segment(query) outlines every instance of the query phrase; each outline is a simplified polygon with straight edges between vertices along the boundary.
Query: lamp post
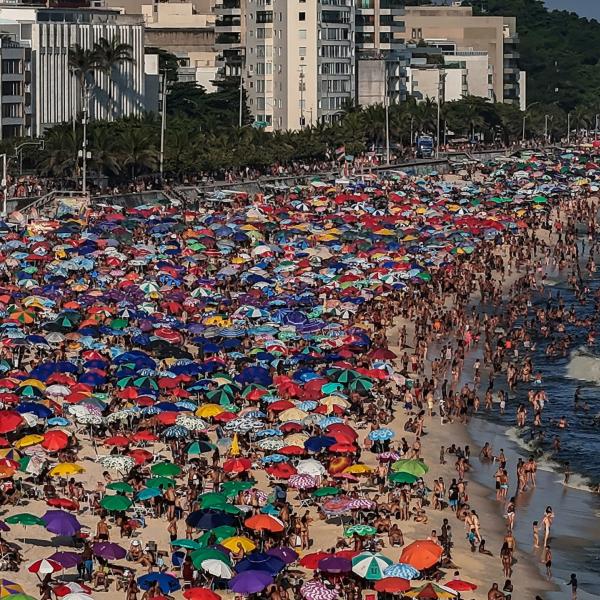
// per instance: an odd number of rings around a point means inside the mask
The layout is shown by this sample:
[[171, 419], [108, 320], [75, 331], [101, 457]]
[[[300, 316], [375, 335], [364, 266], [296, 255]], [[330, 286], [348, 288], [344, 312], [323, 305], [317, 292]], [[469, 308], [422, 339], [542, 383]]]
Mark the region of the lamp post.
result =
[[84, 96], [82, 122], [83, 129], [82, 144], [82, 192], [85, 194], [87, 190], [87, 124], [89, 109], [89, 90], [86, 88]]
[[594, 139], [597, 140], [598, 138], [598, 130], [600, 114], [596, 114], [595, 117], [595, 128]]
[[567, 115], [567, 144], [570, 144], [570, 139], [571, 119], [571, 112], [568, 112]]
[[441, 105], [442, 97], [445, 97], [445, 85], [446, 73], [440, 67], [439, 72], [439, 78], [437, 100], [437, 124], [436, 147], [436, 157], [439, 158], [440, 146], [440, 127], [441, 109]]
[[7, 216], [7, 154], [3, 152], [2, 157], [3, 165], [2, 188], [3, 192], [2, 209], [2, 216]]
[[548, 137], [548, 122], [550, 118], [550, 115], [546, 114], [545, 113], [544, 137], [545, 142], [547, 145], [549, 140]]
[[244, 79], [245, 57], [245, 49], [240, 47], [240, 76], [239, 99], [239, 109], [238, 124], [241, 129], [243, 122], [243, 83]]
[[389, 104], [388, 81], [388, 74], [386, 68], [385, 73], [385, 80], [384, 84], [385, 94], [384, 98], [385, 106], [385, 126], [386, 148], [386, 164], [389, 165], [390, 163], [390, 149], [389, 126]]
[[161, 102], [161, 126], [160, 145], [159, 168], [160, 178], [162, 182], [164, 171], [164, 150], [166, 131], [166, 97], [167, 75], [165, 70], [162, 79]]

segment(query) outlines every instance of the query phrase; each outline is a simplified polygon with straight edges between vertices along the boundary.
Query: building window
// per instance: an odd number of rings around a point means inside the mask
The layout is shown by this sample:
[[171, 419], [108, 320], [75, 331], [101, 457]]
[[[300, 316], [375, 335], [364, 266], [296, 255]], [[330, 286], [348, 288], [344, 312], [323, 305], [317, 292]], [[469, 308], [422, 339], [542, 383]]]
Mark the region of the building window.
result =
[[305, 29], [300, 29], [298, 32], [299, 39], [305, 40], [306, 38], [307, 40], [307, 30]]
[[21, 74], [21, 61], [18, 59], [2, 59], [2, 74]]
[[306, 47], [299, 47], [299, 56], [302, 57], [306, 57]]
[[300, 21], [305, 21], [306, 19], [306, 13], [304, 12], [299, 12], [298, 19]]

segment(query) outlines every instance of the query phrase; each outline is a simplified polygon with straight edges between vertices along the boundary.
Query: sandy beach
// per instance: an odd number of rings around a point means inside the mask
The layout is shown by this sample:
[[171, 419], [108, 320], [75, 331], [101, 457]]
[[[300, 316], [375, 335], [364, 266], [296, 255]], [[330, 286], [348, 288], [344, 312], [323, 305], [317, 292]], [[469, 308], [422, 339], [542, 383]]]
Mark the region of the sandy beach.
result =
[[[461, 341], [465, 332], [461, 330], [449, 331], [436, 337], [432, 336], [426, 341], [429, 345], [425, 362], [416, 372], [411, 369], [403, 370], [403, 361], [401, 357], [406, 353], [416, 353], [417, 346], [424, 342], [418, 330], [418, 318], [404, 318], [396, 313], [388, 319], [391, 308], [386, 316], [387, 329], [383, 333], [374, 322], [367, 319], [357, 318], [355, 323], [368, 338], [373, 346], [378, 345], [379, 349], [392, 353], [397, 358], [388, 360], [390, 369], [394, 376], [389, 379], [396, 382], [382, 384], [381, 389], [391, 393], [388, 397], [389, 405], [393, 407], [391, 420], [380, 422], [377, 415], [377, 424], [368, 420], [364, 414], [359, 414], [347, 409], [351, 406], [350, 400], [363, 403], [363, 399], [356, 392], [352, 393], [350, 385], [345, 389], [339, 382], [323, 380], [326, 385], [334, 385], [334, 392], [349, 392], [333, 399], [345, 410], [341, 410], [337, 413], [332, 410], [323, 411], [319, 414], [329, 416], [342, 414], [337, 423], [344, 426], [349, 426], [357, 433], [357, 438], [345, 443], [349, 446], [358, 448], [362, 451], [358, 453], [355, 449], [344, 449], [340, 451], [341, 457], [332, 461], [327, 458], [328, 466], [339, 459], [344, 460], [348, 459], [344, 466], [358, 466], [363, 471], [357, 471], [358, 476], [335, 480], [335, 475], [339, 475], [341, 471], [328, 473], [323, 467], [323, 476], [316, 488], [333, 485], [340, 487], [331, 494], [336, 495], [354, 494], [356, 498], [362, 498], [369, 504], [377, 509], [379, 503], [384, 503], [391, 487], [386, 483], [387, 472], [381, 484], [383, 489], [378, 489], [374, 479], [365, 475], [371, 473], [378, 473], [383, 461], [376, 452], [366, 451], [371, 445], [371, 434], [379, 429], [387, 428], [393, 432], [391, 447], [394, 452], [400, 452], [402, 438], [406, 438], [408, 448], [414, 449], [416, 444], [420, 442], [420, 446], [417, 459], [426, 465], [426, 473], [423, 477], [425, 486], [431, 491], [435, 480], [443, 478], [447, 489], [453, 479], [458, 479], [457, 455], [445, 452], [444, 461], [440, 460], [440, 447], [447, 449], [454, 445], [460, 449], [470, 448], [470, 458], [465, 476], [466, 486], [466, 493], [461, 503], [467, 505], [476, 512], [480, 526], [479, 539], [471, 546], [468, 540], [469, 529], [447, 505], [447, 494], [444, 495], [443, 510], [438, 510], [433, 507], [433, 500], [430, 493], [428, 500], [423, 502], [423, 506], [426, 522], [417, 522], [413, 517], [406, 520], [400, 520], [393, 515], [387, 515], [400, 529], [404, 538], [404, 545], [391, 546], [386, 530], [370, 534], [366, 537], [372, 536], [376, 541], [379, 553], [385, 558], [389, 559], [388, 564], [399, 562], [404, 547], [417, 540], [433, 540], [440, 548], [440, 558], [442, 554], [441, 543], [437, 539], [443, 529], [444, 518], [448, 520], [452, 533], [452, 547], [451, 559], [446, 556], [440, 576], [446, 584], [453, 579], [459, 579], [475, 584], [478, 589], [462, 592], [460, 597], [464, 600], [489, 600], [488, 591], [495, 581], [501, 590], [507, 578], [504, 574], [500, 551], [507, 532], [507, 524], [505, 512], [507, 502], [499, 502], [494, 497], [495, 491], [493, 487], [495, 464], [488, 461], [484, 462], [479, 459], [479, 452], [484, 442], [492, 441], [495, 454], [499, 451], [498, 444], [503, 443], [502, 433], [479, 418], [485, 411], [483, 406], [474, 414], [475, 418], [469, 423], [462, 423], [463, 419], [467, 422], [472, 415], [465, 410], [465, 419], [461, 418], [448, 419], [448, 414], [443, 420], [440, 415], [440, 384], [435, 386], [435, 396], [432, 405], [433, 415], [429, 417], [426, 413], [422, 418], [423, 432], [421, 436], [415, 436], [413, 431], [409, 431], [406, 426], [409, 418], [416, 421], [417, 417], [421, 417], [416, 407], [404, 407], [402, 397], [410, 392], [410, 386], [405, 385], [404, 377], [396, 377], [401, 371], [407, 379], [417, 382], [434, 377], [439, 377], [440, 373], [435, 372], [437, 361], [447, 344], [454, 344]], [[315, 426], [313, 422], [306, 426], [306, 432], [302, 431], [305, 425], [297, 423], [306, 417], [301, 416], [310, 410], [302, 411], [292, 402], [289, 407], [282, 408], [286, 410], [298, 411], [287, 421], [271, 414], [260, 416], [248, 417], [248, 413], [261, 412], [256, 410], [256, 406], [262, 406], [267, 413], [271, 412], [268, 404], [252, 404], [252, 402], [263, 402], [262, 397], [268, 395], [267, 389], [275, 386], [275, 377], [287, 376], [287, 372], [277, 371], [278, 365], [271, 368], [272, 374], [267, 368], [259, 367], [261, 376], [268, 377], [269, 383], [263, 387], [254, 381], [244, 383], [252, 383], [243, 391], [257, 394], [249, 401], [235, 390], [230, 398], [224, 398], [225, 406], [231, 407], [226, 402], [233, 402], [235, 392], [235, 400], [241, 404], [243, 413], [240, 417], [233, 411], [223, 420], [212, 420], [202, 431], [201, 435], [192, 435], [191, 431], [184, 432], [182, 436], [187, 436], [184, 444], [179, 442], [166, 442], [162, 436], [163, 430], [166, 426], [175, 427], [180, 423], [178, 414], [167, 416], [169, 412], [175, 413], [178, 411], [165, 409], [163, 414], [167, 414], [163, 422], [156, 416], [160, 411], [147, 415], [148, 419], [135, 431], [141, 431], [152, 435], [150, 441], [138, 447], [149, 452], [142, 464], [153, 467], [164, 463], [173, 468], [173, 476], [176, 480], [176, 487], [178, 487], [178, 502], [182, 502], [187, 493], [185, 489], [185, 481], [187, 470], [191, 465], [190, 455], [185, 455], [180, 451], [184, 446], [188, 446], [190, 442], [208, 444], [211, 453], [216, 448], [221, 448], [221, 453], [214, 454], [212, 469], [209, 464], [210, 459], [206, 459], [206, 463], [201, 474], [205, 477], [205, 485], [200, 496], [216, 492], [218, 484], [223, 482], [223, 478], [216, 478], [216, 486], [207, 486], [209, 478], [214, 475], [222, 476], [227, 461], [243, 461], [248, 457], [248, 464], [241, 467], [239, 473], [243, 474], [242, 479], [249, 473], [257, 483], [249, 486], [264, 493], [262, 506], [269, 505], [277, 517], [281, 517], [283, 526], [285, 513], [295, 515], [299, 518], [306, 514], [306, 522], [311, 542], [309, 548], [301, 548], [297, 545], [295, 549], [299, 554], [299, 561], [308, 554], [319, 552], [328, 552], [335, 548], [339, 549], [343, 546], [350, 552], [353, 548], [354, 543], [358, 549], [356, 553], [363, 549], [364, 539], [358, 540], [356, 536], [349, 540], [344, 538], [345, 527], [342, 523], [343, 519], [331, 518], [325, 518], [322, 499], [317, 500], [312, 492], [300, 493], [292, 487], [288, 488], [285, 479], [272, 474], [265, 469], [264, 459], [268, 454], [255, 437], [245, 438], [245, 432], [240, 434], [238, 440], [238, 433], [233, 437], [223, 434], [227, 431], [227, 423], [242, 418], [269, 419], [258, 424], [263, 427], [272, 429], [277, 426], [283, 421], [292, 427], [291, 432], [297, 426], [302, 440], [296, 450], [292, 450], [290, 456], [300, 456], [305, 457], [307, 453], [302, 443], [312, 437], [327, 436], [327, 428], [323, 426], [322, 431]], [[202, 534], [191, 526], [187, 527], [184, 520], [175, 518], [170, 520], [164, 516], [155, 519], [148, 510], [142, 527], [137, 526], [130, 532], [126, 531], [122, 538], [123, 531], [116, 523], [114, 513], [108, 515], [107, 523], [109, 541], [117, 543], [129, 550], [132, 546], [150, 549], [156, 558], [155, 562], [149, 566], [140, 561], [135, 562], [125, 559], [114, 559], [109, 561], [108, 584], [108, 590], [96, 589], [92, 592], [94, 599], [107, 597], [115, 594], [119, 597], [125, 597], [125, 591], [121, 588], [117, 590], [117, 583], [121, 578], [122, 574], [134, 569], [136, 579], [149, 572], [158, 573], [164, 564], [167, 573], [172, 573], [175, 580], [182, 574], [172, 566], [172, 550], [170, 542], [176, 539], [191, 538], [196, 539]], [[517, 526], [515, 530], [516, 547], [512, 555], [513, 559], [513, 570], [510, 579], [514, 588], [513, 600], [529, 598], [533, 599], [538, 595], [548, 599], [547, 593], [558, 591], [555, 581], [548, 581], [542, 574], [540, 567], [543, 561], [540, 552], [534, 552], [532, 548], [531, 539], [527, 532], [530, 528], [530, 521], [542, 517], [545, 507], [552, 502], [555, 506], [560, 524], [561, 510], [567, 507], [568, 501], [563, 505], [558, 495], [556, 478], [549, 479], [544, 475], [540, 475], [539, 486], [536, 490], [520, 494], [517, 501]], [[94, 503], [94, 492], [97, 491], [102, 497], [106, 492], [106, 484], [113, 484], [121, 480], [124, 475], [112, 470], [106, 475], [107, 468], [99, 461], [100, 457], [105, 457], [112, 451], [105, 441], [110, 434], [114, 437], [121, 435], [129, 436], [128, 426], [125, 421], [111, 429], [107, 427], [100, 436], [92, 425], [86, 425], [83, 421], [73, 426], [79, 447], [77, 451], [76, 462], [81, 468], [82, 472], [74, 471], [72, 475], [75, 484], [81, 483], [88, 493], [89, 501], [82, 501], [78, 510], [74, 510], [77, 519], [83, 527], [82, 532], [83, 536], [92, 539], [100, 533], [98, 527], [99, 515], [102, 511]], [[18, 572], [7, 572], [6, 577], [22, 586], [25, 593], [35, 597], [39, 596], [38, 587], [40, 579], [37, 574], [29, 571], [27, 566], [36, 561], [46, 558], [56, 551], [71, 549], [72, 538], [61, 536], [57, 537], [39, 525], [31, 525], [26, 527], [21, 524], [10, 524], [10, 530], [2, 535], [8, 540], [14, 543], [20, 552], [23, 562]], [[532, 262], [536, 257], [529, 257], [529, 262], [521, 263], [516, 253], [512, 237], [507, 234], [502, 243], [491, 244], [488, 239], [487, 256], [489, 261], [503, 265], [501, 269], [495, 267], [489, 269], [491, 280], [490, 286], [495, 296], [496, 302], [500, 300], [499, 294], [503, 295], [505, 303], [510, 304], [510, 294], [516, 291], [518, 281], [525, 275], [529, 276], [534, 283], [541, 284], [546, 274], [544, 267], [533, 271]], [[456, 381], [450, 386], [458, 394], [464, 386], [473, 387], [474, 379], [474, 364], [476, 360], [484, 363], [483, 340], [468, 346], [465, 353], [464, 364], [461, 363]], [[22, 513], [28, 513], [38, 516], [42, 515], [49, 509], [47, 499], [22, 498], [15, 506], [5, 504], [0, 507], [0, 518], [4, 521]], [[462, 298], [464, 305], [459, 307], [463, 314], [456, 319], [462, 323], [478, 323], [478, 312], [484, 313], [489, 302], [482, 297], [482, 292], [476, 290], [478, 286], [464, 286], [470, 290], [470, 295], [466, 298]], [[164, 384], [166, 389], [171, 389], [175, 386], [158, 378], [160, 373], [171, 367], [175, 362], [168, 359], [156, 365], [156, 371], [148, 368], [132, 370], [132, 374], [124, 371], [119, 376], [133, 380], [137, 378], [150, 378], [155, 377]], [[236, 385], [231, 374], [236, 374], [236, 369], [240, 370], [239, 364], [227, 371], [227, 361], [221, 357], [227, 355], [218, 348], [214, 350], [209, 350], [208, 353], [214, 352], [218, 360], [222, 361], [217, 368], [210, 371], [210, 375], [220, 367], [223, 371], [217, 376], [223, 380], [218, 382], [218, 386]], [[165, 339], [177, 339], [182, 348], [198, 361], [205, 358], [204, 351], [201, 356], [197, 351], [191, 336], [184, 338], [178, 337], [176, 325], [173, 329], [165, 332]], [[439, 294], [442, 300], [436, 308], [442, 313], [450, 314], [459, 304], [455, 301], [461, 292], [460, 285], [455, 292], [447, 291]], [[351, 351], [345, 356], [337, 357], [338, 363], [335, 368], [351, 371], [351, 367], [361, 368], [368, 373], [367, 365], [371, 367], [375, 360], [370, 359], [366, 362], [347, 363], [341, 359], [356, 360]], [[304, 582], [311, 581], [314, 569], [308, 569], [298, 566], [295, 560], [287, 568], [286, 573]], [[506, 457], [508, 461], [508, 467], [511, 471], [511, 484], [507, 495], [507, 499], [515, 494], [514, 467], [516, 463], [518, 448], [514, 447], [507, 447]], [[550, 233], [551, 227], [535, 229], [538, 242], [547, 247], [551, 247], [559, 241], [556, 233]], [[187, 406], [179, 407], [186, 413], [192, 410], [189, 419], [204, 418], [209, 419], [226, 411], [223, 405], [217, 405], [218, 410], [211, 417], [201, 414], [205, 404], [197, 405], [192, 404], [192, 409]], [[261, 514], [257, 506], [250, 505], [254, 499], [250, 498], [233, 506], [234, 502], [228, 503], [227, 507], [236, 515], [241, 514], [241, 506], [250, 513], [255, 512], [255, 516]], [[284, 383], [295, 390], [288, 395], [281, 393], [282, 398], [274, 398], [288, 403], [292, 398], [296, 403], [301, 397], [301, 386], [291, 380]], [[63, 572], [56, 572], [53, 576], [62, 582], [83, 582], [76, 573], [74, 569], [67, 569]], [[489, 368], [484, 365], [480, 372], [481, 380], [475, 392], [481, 397], [485, 390], [485, 386], [490, 374]], [[66, 480], [61, 484], [59, 479], [55, 479], [57, 486], [55, 496], [68, 500], [71, 495]], [[561, 212], [556, 209], [552, 209], [550, 221], [550, 225], [554, 226], [554, 220], [566, 221], [571, 215], [568, 209]], [[375, 593], [371, 584], [382, 577], [373, 577], [373, 581], [361, 582], [361, 597], [366, 598]], [[274, 600], [280, 599], [280, 590], [275, 584], [274, 588], [269, 588], [269, 592], [258, 592], [255, 598], [270, 598]], [[135, 396], [128, 399], [124, 394], [113, 407], [106, 407], [104, 412], [109, 414], [117, 409], [132, 408], [126, 402]], [[277, 498], [270, 500], [267, 496], [275, 494], [276, 485], [285, 487], [287, 492], [286, 501], [278, 504]], [[76, 349], [70, 348], [64, 352], [60, 359], [77, 361], [81, 351], [80, 347]], [[24, 444], [20, 450], [22, 455], [35, 454], [35, 449], [43, 437], [36, 442]], [[452, 176], [445, 176], [442, 180], [442, 184], [449, 186], [457, 185], [461, 186], [465, 183], [462, 179]], [[227, 599], [242, 597], [231, 590], [220, 588], [216, 590], [220, 598]], [[153, 294], [159, 294], [159, 289], [147, 285], [147, 289], [143, 290], [146, 295], [145, 302], [155, 301]], [[193, 377], [189, 377], [178, 389], [183, 400], [192, 396], [182, 385], [195, 382]], [[221, 315], [215, 316], [211, 313], [210, 319], [220, 319], [205, 324], [212, 327], [216, 324], [222, 325], [227, 320]], [[258, 543], [262, 549], [265, 542], [264, 536], [256, 536], [248, 540], [254, 548]], [[152, 405], [158, 398], [158, 393], [142, 398], [146, 408]], [[115, 393], [115, 399], [124, 389], [130, 389], [126, 383], [109, 389], [113, 392], [118, 389]], [[305, 350], [315, 352], [314, 347], [305, 347], [303, 340], [293, 349], [299, 352]], [[496, 390], [504, 387], [504, 374], [497, 375]], [[182, 599], [184, 590], [178, 589], [169, 594], [177, 600]], [[163, 480], [158, 495], [166, 495], [167, 491], [162, 488], [163, 483], [167, 489], [170, 484], [167, 480]], [[253, 315], [258, 309], [244, 305], [240, 308]], [[481, 539], [485, 540], [485, 547], [491, 556], [479, 551]], [[571, 505], [580, 507], [581, 511], [588, 510], [584, 502], [577, 504], [574, 498]], [[482, 184], [485, 180], [483, 176], [476, 174], [472, 182]], [[168, 273], [174, 280], [177, 273], [174, 263], [168, 267], [172, 270]], [[245, 252], [240, 254], [238, 263], [231, 264], [242, 264], [247, 261]], [[177, 401], [177, 397], [168, 392], [164, 395], [169, 399], [169, 403]], [[267, 274], [266, 263], [260, 261], [258, 269]], [[321, 400], [327, 388], [319, 388], [317, 398]], [[225, 479], [232, 481], [236, 480], [235, 472], [231, 471]], [[450, 377], [450, 364], [440, 378]], [[186, 507], [183, 513], [186, 517], [193, 512], [199, 512]], [[127, 438], [121, 446], [128, 449], [132, 438]], [[246, 551], [240, 556], [235, 556], [236, 561], [244, 560], [243, 554], [249, 555], [252, 551]], [[268, 354], [257, 340], [256, 350]], [[412, 503], [414, 498], [411, 498], [411, 507], [416, 511], [421, 502]], [[252, 347], [250, 342], [247, 346], [241, 347], [243, 351], [250, 352]], [[385, 311], [387, 301], [385, 297], [379, 302]], [[317, 374], [321, 376], [326, 374], [333, 378], [329, 371], [323, 370]], [[558, 524], [555, 530], [562, 538], [563, 532]], [[403, 335], [403, 329], [406, 333], [406, 339], [403, 345], [400, 340]], [[476, 277], [475, 273], [467, 270], [467, 277]], [[167, 310], [175, 309], [177, 302], [173, 299], [173, 303]], [[215, 527], [204, 527], [199, 529], [210, 532]], [[201, 342], [207, 346], [214, 342], [205, 339]], [[458, 273], [461, 269], [466, 269], [466, 263], [459, 264]], [[107, 319], [112, 319], [115, 315], [108, 310]], [[312, 248], [313, 252], [312, 258], [318, 255], [319, 250]], [[148, 478], [153, 471], [148, 472], [144, 471], [144, 479]], [[23, 364], [29, 369], [34, 365], [24, 361]], [[565, 579], [565, 573], [563, 568], [560, 572], [560, 578]], [[332, 236], [330, 232], [334, 229], [324, 229], [326, 235]], [[323, 260], [328, 260], [332, 255], [326, 255], [324, 251], [320, 250], [323, 256], [328, 256]], [[140, 485], [136, 490], [136, 495], [145, 488]], [[6, 432], [7, 437], [13, 441], [12, 432]], [[332, 344], [328, 351], [342, 346]], [[357, 453], [358, 457], [351, 458], [345, 455]], [[198, 497], [195, 488], [190, 488], [190, 492]], [[332, 594], [343, 594], [341, 590], [336, 591], [330, 590]], [[367, 393], [375, 384], [366, 382], [370, 385], [366, 389]], [[249, 207], [248, 212], [257, 211], [256, 207]], [[282, 444], [277, 447], [278, 451], [287, 447]], [[199, 320], [206, 317], [201, 314], [195, 316]], [[217, 392], [220, 388], [210, 388], [210, 392]], [[140, 482], [133, 477], [130, 481], [137, 484]], [[272, 544], [264, 549], [277, 549]], [[412, 586], [419, 585], [420, 581], [414, 580]], [[319, 458], [325, 462], [325, 456], [320, 453]], [[327, 307], [327, 302], [324, 295], [323, 307]], [[100, 361], [104, 357], [99, 354], [100, 358], [90, 359]], [[367, 317], [374, 317], [372, 313], [366, 312]], [[234, 326], [229, 322], [227, 326], [232, 330]], [[128, 314], [124, 319], [135, 319]], [[185, 292], [189, 292], [192, 286], [187, 286]], [[120, 451], [113, 451], [112, 453], [120, 456]], [[311, 596], [303, 596], [308, 600], [313, 600]], [[456, 278], [451, 282], [455, 284], [460, 279]], [[257, 335], [264, 336], [266, 332], [262, 331]], [[404, 453], [405, 458], [411, 457], [409, 453]], [[138, 502], [142, 507], [147, 508], [143, 502]], [[257, 271], [252, 274], [260, 278], [264, 275], [256, 275]], [[179, 325], [188, 324], [184, 319]], [[116, 337], [110, 343], [117, 344]], [[128, 600], [136, 600], [136, 597], [128, 597]], [[279, 344], [284, 347], [280, 339], [275, 345]], [[142, 339], [138, 329], [135, 333]], [[288, 458], [284, 457], [280, 461], [286, 462]], [[310, 266], [310, 261], [306, 258], [306, 264]], [[115, 353], [113, 358], [119, 357], [119, 353]], [[433, 319], [433, 315], [427, 315], [427, 318]], [[223, 446], [223, 439], [229, 443]], [[297, 464], [295, 457], [291, 464]], [[285, 252], [289, 252], [295, 257], [287, 247]], [[418, 306], [410, 308], [418, 311]], [[354, 319], [354, 315], [344, 318]], [[156, 437], [153, 432], [161, 432]], [[550, 488], [554, 492], [553, 496], [549, 492]], [[282, 328], [286, 334], [289, 329]], [[510, 406], [509, 410], [514, 411], [514, 407]], [[359, 522], [362, 517], [359, 510]], [[78, 600], [89, 600], [86, 598], [79, 598]], [[231, 303], [231, 296], [226, 300]], [[478, 214], [477, 218], [485, 218]], [[135, 323], [140, 325], [141, 319]], [[145, 599], [149, 599], [149, 595], [145, 595]], [[100, 386], [102, 391], [107, 388]], [[231, 219], [231, 213], [226, 216]], [[422, 404], [427, 409], [427, 403]], [[315, 402], [314, 409], [319, 403]], [[269, 544], [276, 543], [268, 540]], [[366, 360], [363, 356], [359, 360]], [[173, 506], [177, 505], [173, 499]], [[209, 551], [216, 551], [212, 547]], [[353, 273], [354, 278], [359, 277]], [[257, 315], [261, 317], [260, 310]], [[284, 348], [282, 354], [288, 349]], [[497, 406], [492, 409], [497, 411]], [[286, 431], [286, 436], [291, 431]], [[344, 473], [350, 474], [351, 470]], [[315, 595], [314, 600], [319, 600]], [[131, 494], [133, 499], [133, 487]], [[554, 579], [558, 580], [558, 574]], [[130, 359], [132, 362], [136, 357]], [[419, 519], [424, 521], [425, 517]], [[322, 204], [316, 206], [326, 206]], [[121, 367], [126, 369], [131, 367]], [[292, 367], [288, 372], [292, 372]], [[241, 439], [241, 449], [239, 445]], [[223, 508], [222, 504], [218, 507]], [[432, 565], [438, 562], [434, 561]], [[263, 589], [267, 588], [266, 584]]]

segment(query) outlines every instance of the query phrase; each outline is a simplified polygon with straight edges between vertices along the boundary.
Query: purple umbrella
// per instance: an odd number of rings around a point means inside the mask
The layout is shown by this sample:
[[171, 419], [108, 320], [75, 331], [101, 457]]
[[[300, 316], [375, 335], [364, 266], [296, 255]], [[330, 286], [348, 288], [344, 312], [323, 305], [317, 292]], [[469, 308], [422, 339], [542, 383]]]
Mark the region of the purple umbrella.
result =
[[228, 584], [230, 589], [237, 593], [246, 595], [260, 592], [273, 582], [273, 576], [264, 570], [249, 570], [241, 573], [231, 579]]
[[82, 560], [82, 555], [74, 552], [62, 551], [58, 551], [48, 558], [57, 562], [62, 565], [64, 569], [68, 569], [77, 566]]
[[118, 560], [124, 558], [127, 554], [126, 550], [119, 545], [115, 543], [107, 542], [99, 542], [92, 545], [92, 549], [94, 554], [108, 560]]
[[65, 536], [72, 536], [81, 530], [81, 525], [74, 515], [62, 510], [49, 510], [43, 515], [42, 519], [45, 523], [45, 526], [47, 530], [58, 535]]
[[3, 532], [10, 531], [10, 527], [2, 520], [0, 520], [0, 531], [5, 531]]
[[266, 554], [279, 558], [288, 565], [296, 561], [299, 555], [296, 551], [291, 548], [287, 547], [275, 547], [277, 548], [272, 548], [266, 551]]
[[350, 560], [340, 557], [331, 556], [331, 557], [324, 558], [319, 561], [318, 566], [319, 570], [325, 572], [335, 574], [350, 572], [352, 569], [352, 563]]

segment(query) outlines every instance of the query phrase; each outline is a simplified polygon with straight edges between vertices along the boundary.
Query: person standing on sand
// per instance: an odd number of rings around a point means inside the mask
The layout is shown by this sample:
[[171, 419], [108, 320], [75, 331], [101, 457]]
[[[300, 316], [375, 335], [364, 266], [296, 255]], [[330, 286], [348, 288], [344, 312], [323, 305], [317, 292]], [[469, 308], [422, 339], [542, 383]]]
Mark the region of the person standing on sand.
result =
[[549, 580], [552, 578], [552, 573], [551, 569], [552, 563], [552, 555], [551, 550], [549, 545], [546, 545], [543, 557], [543, 561], [545, 565], [546, 569], [546, 574]]
[[550, 537], [550, 533], [554, 518], [554, 514], [552, 508], [548, 506], [542, 519], [542, 526], [544, 530], [544, 546], [547, 546], [548, 541]]

